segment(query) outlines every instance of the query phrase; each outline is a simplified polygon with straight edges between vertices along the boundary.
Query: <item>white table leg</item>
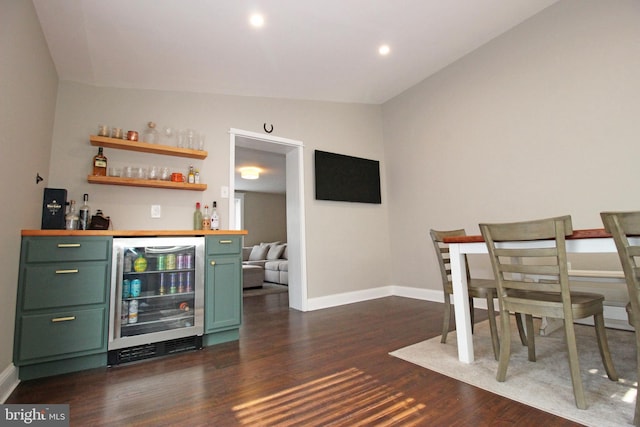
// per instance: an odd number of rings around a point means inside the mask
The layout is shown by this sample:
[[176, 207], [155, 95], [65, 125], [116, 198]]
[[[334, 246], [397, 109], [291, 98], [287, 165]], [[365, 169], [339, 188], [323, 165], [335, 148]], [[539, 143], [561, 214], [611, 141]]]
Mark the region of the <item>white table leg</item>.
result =
[[453, 294], [458, 352], [459, 360], [465, 363], [470, 363], [474, 361], [474, 356], [471, 325], [470, 309], [469, 304], [466, 271], [466, 260], [464, 255], [457, 244], [449, 244], [451, 272], [453, 286]]

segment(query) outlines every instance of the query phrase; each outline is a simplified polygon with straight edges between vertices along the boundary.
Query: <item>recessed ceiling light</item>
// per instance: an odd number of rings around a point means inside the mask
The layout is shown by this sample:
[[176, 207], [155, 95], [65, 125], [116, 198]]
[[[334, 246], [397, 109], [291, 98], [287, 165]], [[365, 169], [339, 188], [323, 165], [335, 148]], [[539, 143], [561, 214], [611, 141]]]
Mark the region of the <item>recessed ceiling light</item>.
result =
[[264, 24], [264, 16], [258, 13], [256, 13], [251, 15], [249, 21], [252, 26], [258, 28], [262, 27]]
[[385, 56], [389, 54], [390, 53], [390, 49], [389, 45], [385, 44], [384, 44], [379, 47], [378, 51], [380, 55]]

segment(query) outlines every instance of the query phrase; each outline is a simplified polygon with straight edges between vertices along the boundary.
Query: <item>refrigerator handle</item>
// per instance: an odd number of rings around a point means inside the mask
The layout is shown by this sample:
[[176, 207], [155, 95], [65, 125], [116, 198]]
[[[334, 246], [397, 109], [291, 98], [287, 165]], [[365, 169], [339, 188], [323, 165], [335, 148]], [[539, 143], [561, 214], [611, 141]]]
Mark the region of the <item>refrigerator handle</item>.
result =
[[116, 339], [120, 338], [121, 332], [121, 325], [122, 293], [123, 255], [124, 251], [123, 247], [114, 245], [113, 247], [112, 260], [112, 268], [110, 296], [109, 334], [109, 342], [112, 342]]

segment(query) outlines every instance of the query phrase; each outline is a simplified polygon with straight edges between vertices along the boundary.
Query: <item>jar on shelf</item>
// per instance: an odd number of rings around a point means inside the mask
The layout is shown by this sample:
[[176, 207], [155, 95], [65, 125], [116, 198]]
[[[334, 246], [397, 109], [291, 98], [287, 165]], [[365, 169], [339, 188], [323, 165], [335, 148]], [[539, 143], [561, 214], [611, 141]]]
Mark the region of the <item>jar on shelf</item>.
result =
[[147, 127], [142, 133], [142, 142], [157, 144], [159, 143], [159, 132], [155, 129], [157, 125], [153, 122], [148, 122]]

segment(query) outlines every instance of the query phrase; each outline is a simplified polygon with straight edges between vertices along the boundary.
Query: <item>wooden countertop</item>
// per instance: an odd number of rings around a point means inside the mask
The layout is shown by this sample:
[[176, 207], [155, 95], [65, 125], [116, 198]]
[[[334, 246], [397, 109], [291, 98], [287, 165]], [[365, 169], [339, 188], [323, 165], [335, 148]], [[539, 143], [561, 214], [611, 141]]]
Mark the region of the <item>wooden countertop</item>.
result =
[[219, 235], [246, 235], [249, 233], [245, 230], [57, 230], [22, 229], [21, 236], [102, 236], [125, 237], [144, 237], [167, 236], [196, 236]]

